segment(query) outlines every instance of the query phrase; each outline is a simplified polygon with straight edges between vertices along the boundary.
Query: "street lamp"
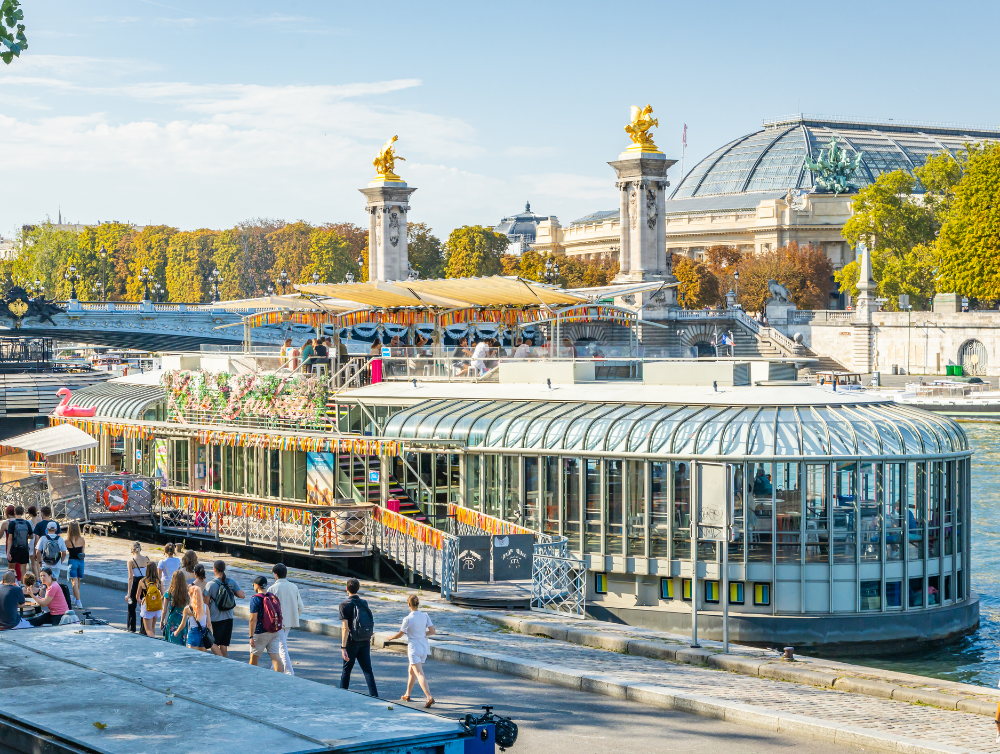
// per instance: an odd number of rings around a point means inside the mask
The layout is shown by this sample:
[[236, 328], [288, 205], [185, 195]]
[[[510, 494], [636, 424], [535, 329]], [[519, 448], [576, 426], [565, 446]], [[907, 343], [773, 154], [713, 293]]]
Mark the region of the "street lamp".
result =
[[217, 268], [214, 268], [210, 276], [210, 281], [212, 293], [212, 301], [217, 302], [220, 300], [219, 295], [219, 285], [223, 282], [223, 278]]
[[44, 291], [44, 287], [40, 279], [36, 278], [33, 282], [32, 293], [37, 297]]
[[267, 287], [267, 294], [269, 297], [273, 295], [275, 291], [274, 285], [270, 283], [269, 283]]
[[151, 301], [149, 283], [153, 281], [150, 271], [145, 265], [141, 271], [138, 281], [144, 285], [143, 301]]
[[279, 275], [279, 283], [281, 287], [282, 295], [285, 295], [288, 282], [288, 275], [286, 271], [282, 270]]
[[81, 276], [76, 271], [76, 266], [70, 265], [67, 273], [65, 273], [64, 277], [71, 282], [71, 289], [70, 300], [77, 300], [77, 294], [75, 286], [76, 282], [81, 281]]
[[736, 297], [736, 307], [739, 308], [738, 295], [738, 289], [739, 273], [738, 269], [734, 271], [734, 284], [735, 288], [734, 292]]
[[544, 274], [545, 282], [549, 284], [554, 284], [558, 281], [559, 271], [559, 266], [557, 261], [554, 261], [550, 255], [546, 259], [544, 267]]
[[312, 280], [314, 285], [319, 283], [320, 279], [320, 277], [319, 273], [314, 272], [312, 276]]
[[349, 284], [353, 283], [355, 279], [354, 274], [351, 272], [347, 272], [345, 278], [345, 282]]
[[102, 295], [103, 291], [102, 281], [96, 281], [92, 286], [91, 291], [98, 296], [99, 301], [104, 299]]
[[106, 266], [107, 258], [107, 251], [103, 243], [99, 251], [102, 261], [102, 271], [103, 269], [101, 289], [103, 296], [106, 290], [107, 282]]

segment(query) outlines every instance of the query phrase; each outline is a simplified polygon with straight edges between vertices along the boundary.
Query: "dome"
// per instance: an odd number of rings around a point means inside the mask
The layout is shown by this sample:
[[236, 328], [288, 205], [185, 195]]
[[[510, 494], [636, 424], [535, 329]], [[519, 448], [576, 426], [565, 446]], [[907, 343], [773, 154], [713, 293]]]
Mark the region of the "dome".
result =
[[[1000, 139], [1000, 128], [974, 127], [881, 121], [868, 121], [797, 115], [764, 122], [763, 129], [730, 142], [703, 159], [684, 176], [669, 198], [674, 200], [719, 195], [769, 192], [784, 193], [789, 189], [813, 189], [813, 175], [805, 166], [805, 157], [815, 160], [833, 136], [848, 154], [862, 153], [861, 164], [852, 182], [858, 189], [872, 184], [879, 174], [902, 169], [910, 173], [930, 156], [946, 150], [955, 155], [966, 143]], [[915, 190], [923, 192], [919, 182]]]
[[522, 242], [526, 245], [535, 242], [538, 224], [549, 219], [548, 216], [540, 216], [533, 213], [530, 207], [530, 202], [526, 202], [524, 211], [513, 216], [504, 217], [493, 230], [506, 236], [513, 242]]

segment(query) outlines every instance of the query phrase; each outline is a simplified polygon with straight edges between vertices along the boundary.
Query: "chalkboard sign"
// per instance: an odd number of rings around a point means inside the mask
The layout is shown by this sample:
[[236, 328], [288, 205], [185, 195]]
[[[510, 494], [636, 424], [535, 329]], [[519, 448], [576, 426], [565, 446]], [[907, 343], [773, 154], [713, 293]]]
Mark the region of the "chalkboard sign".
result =
[[465, 582], [488, 582], [490, 578], [490, 536], [468, 536], [459, 536], [458, 580]]
[[534, 535], [530, 534], [524, 534], [514, 535], [493, 536], [493, 568], [495, 581], [528, 580], [532, 578]]

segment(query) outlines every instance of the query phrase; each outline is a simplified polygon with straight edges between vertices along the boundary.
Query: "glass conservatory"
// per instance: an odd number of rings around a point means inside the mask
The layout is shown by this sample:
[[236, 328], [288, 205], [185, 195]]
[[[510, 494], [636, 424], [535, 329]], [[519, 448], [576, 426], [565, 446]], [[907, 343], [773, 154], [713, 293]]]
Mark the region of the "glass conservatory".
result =
[[[676, 631], [690, 628], [692, 603], [697, 604], [701, 636], [721, 637], [721, 599], [728, 600], [733, 640], [762, 643], [783, 641], [799, 645], [942, 638], [970, 631], [978, 624], [978, 599], [969, 588], [970, 452], [963, 429], [947, 418], [865, 395], [847, 396], [811, 388], [772, 389], [744, 388], [691, 404], [518, 400], [427, 400], [394, 413], [384, 425], [383, 436], [403, 439], [414, 470], [428, 469], [424, 492], [551, 534], [564, 535], [589, 568], [588, 610], [593, 616]], [[723, 554], [716, 540], [692, 541], [699, 463], [724, 464], [734, 519], [727, 546], [729, 594], [720, 594]]]

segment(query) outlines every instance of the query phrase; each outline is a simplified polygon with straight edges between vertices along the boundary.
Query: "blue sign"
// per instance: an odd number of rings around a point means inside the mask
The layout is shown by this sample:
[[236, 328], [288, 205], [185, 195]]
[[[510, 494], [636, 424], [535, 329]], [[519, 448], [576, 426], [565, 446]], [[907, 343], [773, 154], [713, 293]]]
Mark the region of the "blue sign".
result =
[[382, 358], [389, 358], [391, 355], [390, 348], [386, 347], [382, 347], [381, 352], [382, 350], [381, 354]]
[[368, 479], [369, 483], [379, 483], [379, 471], [375, 470], [370, 470], [368, 473]]

